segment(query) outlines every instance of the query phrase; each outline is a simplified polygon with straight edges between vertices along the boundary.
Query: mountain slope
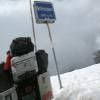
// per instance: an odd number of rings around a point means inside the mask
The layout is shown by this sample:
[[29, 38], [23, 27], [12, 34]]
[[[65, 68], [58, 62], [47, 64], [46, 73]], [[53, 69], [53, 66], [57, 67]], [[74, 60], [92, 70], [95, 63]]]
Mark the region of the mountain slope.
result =
[[66, 73], [61, 75], [62, 85], [63, 83], [63, 88], [61, 91], [59, 88], [58, 80], [57, 76], [55, 76], [51, 77], [51, 80], [54, 94], [55, 100], [100, 100], [100, 64], [97, 64], [90, 66], [86, 68], [81, 69], [73, 71], [73, 72]]

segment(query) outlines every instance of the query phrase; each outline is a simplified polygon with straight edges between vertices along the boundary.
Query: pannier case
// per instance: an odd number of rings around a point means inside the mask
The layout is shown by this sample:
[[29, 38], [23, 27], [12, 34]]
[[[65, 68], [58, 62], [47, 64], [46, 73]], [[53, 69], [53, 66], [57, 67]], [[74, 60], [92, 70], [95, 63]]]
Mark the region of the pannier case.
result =
[[18, 100], [16, 91], [15, 87], [13, 87], [1, 93], [0, 94], [0, 100]]
[[38, 80], [39, 88], [41, 100], [52, 100], [53, 96], [52, 93], [52, 89], [50, 80], [50, 76], [49, 76], [48, 72], [46, 72], [44, 73], [39, 75]]
[[14, 57], [12, 58], [11, 63], [12, 67], [10, 68], [12, 68], [12, 72], [14, 81], [20, 80], [19, 79], [19, 77], [24, 74], [28, 72], [32, 72], [33, 74], [32, 70], [33, 71], [37, 72], [38, 70], [38, 68], [35, 54], [33, 53], [35, 52], [31, 52], [29, 53], [19, 57]]

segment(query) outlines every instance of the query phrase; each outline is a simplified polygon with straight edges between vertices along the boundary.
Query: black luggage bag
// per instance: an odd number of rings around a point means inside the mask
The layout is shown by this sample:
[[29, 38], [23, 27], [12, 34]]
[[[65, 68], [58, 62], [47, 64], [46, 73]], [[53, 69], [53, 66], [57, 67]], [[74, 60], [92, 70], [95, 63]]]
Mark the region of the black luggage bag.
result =
[[15, 39], [14, 39], [11, 44], [10, 47], [11, 53], [13, 57], [18, 56], [20, 56], [28, 53], [32, 51], [34, 51], [34, 44], [32, 42], [30, 37], [19, 37]]
[[3, 70], [4, 64], [5, 63], [0, 63], [0, 93], [1, 93], [11, 88], [12, 86], [13, 88], [13, 80], [11, 70], [5, 71]]
[[48, 64], [48, 54], [43, 50], [38, 50], [36, 53], [36, 58], [38, 66], [38, 74], [43, 74], [41, 73], [47, 72]]

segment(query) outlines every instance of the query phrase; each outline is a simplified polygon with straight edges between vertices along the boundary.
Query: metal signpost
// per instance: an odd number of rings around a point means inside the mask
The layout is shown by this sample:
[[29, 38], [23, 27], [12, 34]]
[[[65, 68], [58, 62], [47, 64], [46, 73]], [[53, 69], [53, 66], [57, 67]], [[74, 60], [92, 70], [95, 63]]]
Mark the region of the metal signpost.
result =
[[32, 23], [32, 28], [34, 41], [35, 49], [36, 52], [37, 50], [36, 39], [35, 32], [34, 23], [32, 10], [32, 2], [33, 1], [29, 0], [30, 8], [31, 17]]
[[62, 85], [60, 75], [57, 61], [55, 51], [53, 44], [53, 42], [50, 29], [49, 24], [50, 23], [54, 23], [56, 19], [56, 18], [53, 6], [51, 2], [36, 1], [34, 1], [34, 9], [36, 22], [39, 24], [42, 23], [46, 24], [48, 29], [50, 41], [51, 42], [53, 55], [55, 62], [58, 76], [60, 87], [61, 89], [62, 87]]

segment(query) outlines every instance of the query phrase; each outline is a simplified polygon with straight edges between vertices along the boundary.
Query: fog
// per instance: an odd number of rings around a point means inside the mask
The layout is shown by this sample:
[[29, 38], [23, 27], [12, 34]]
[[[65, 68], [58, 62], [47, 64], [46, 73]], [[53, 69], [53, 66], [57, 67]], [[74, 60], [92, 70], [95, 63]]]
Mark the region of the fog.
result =
[[[100, 48], [100, 28], [99, 30], [100, 24], [100, 12], [100, 1], [98, 0], [49, 0], [53, 3], [57, 19], [55, 23], [50, 25], [53, 41], [56, 53], [57, 60], [59, 65], [59, 69], [61, 73], [62, 73], [79, 68], [85, 67], [94, 64], [93, 56], [94, 52]], [[6, 51], [8, 50], [11, 42], [14, 38], [22, 36], [28, 36], [32, 37], [32, 41], [34, 42], [32, 31], [31, 20], [29, 4], [29, 0], [0, 0], [0, 61], [1, 61], [5, 60]], [[49, 56], [49, 72], [52, 74], [56, 74], [56, 69], [53, 57], [52, 51], [48, 34], [47, 26], [44, 24], [40, 24], [40, 25], [35, 23], [35, 34], [36, 32], [37, 45], [38, 49], [44, 49], [48, 52]], [[35, 18], [34, 21], [35, 22]]]

